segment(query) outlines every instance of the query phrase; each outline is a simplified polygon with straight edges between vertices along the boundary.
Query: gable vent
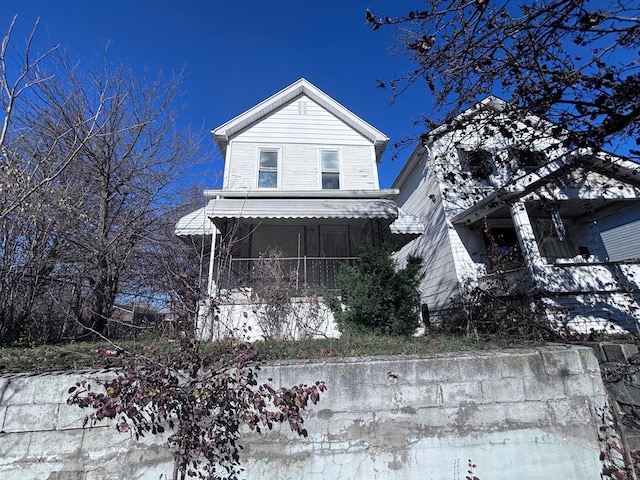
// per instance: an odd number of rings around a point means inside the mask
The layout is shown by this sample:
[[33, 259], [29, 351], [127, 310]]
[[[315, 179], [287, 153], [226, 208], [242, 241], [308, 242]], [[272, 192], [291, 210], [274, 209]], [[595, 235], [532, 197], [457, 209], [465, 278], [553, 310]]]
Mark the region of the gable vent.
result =
[[305, 101], [299, 101], [298, 104], [298, 114], [301, 115], [306, 115], [307, 113], [307, 102]]

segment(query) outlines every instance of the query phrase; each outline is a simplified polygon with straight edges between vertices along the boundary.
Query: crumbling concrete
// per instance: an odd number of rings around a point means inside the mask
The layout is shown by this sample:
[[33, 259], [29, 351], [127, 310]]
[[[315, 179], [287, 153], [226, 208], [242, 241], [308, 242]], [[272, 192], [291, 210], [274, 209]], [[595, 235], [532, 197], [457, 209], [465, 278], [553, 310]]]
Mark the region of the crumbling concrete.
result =
[[[600, 480], [602, 467], [599, 457], [603, 446], [598, 437], [599, 422], [607, 403], [597, 358], [589, 347], [557, 347], [527, 350], [499, 351], [422, 356], [350, 358], [281, 362], [265, 366], [260, 373], [263, 379], [271, 378], [274, 385], [291, 385], [325, 380], [329, 388], [306, 414], [307, 439], [299, 437], [283, 425], [264, 435], [249, 434], [244, 438], [243, 462], [247, 479], [392, 479], [415, 480], [465, 479], [468, 460], [477, 465], [473, 473], [482, 480], [519, 479]], [[67, 389], [81, 376], [100, 376], [100, 371], [89, 374], [7, 375], [0, 377], [0, 479], [148, 479], [171, 478], [173, 461], [161, 438], [147, 438], [140, 444], [111, 426], [81, 429], [84, 411], [66, 404]]]

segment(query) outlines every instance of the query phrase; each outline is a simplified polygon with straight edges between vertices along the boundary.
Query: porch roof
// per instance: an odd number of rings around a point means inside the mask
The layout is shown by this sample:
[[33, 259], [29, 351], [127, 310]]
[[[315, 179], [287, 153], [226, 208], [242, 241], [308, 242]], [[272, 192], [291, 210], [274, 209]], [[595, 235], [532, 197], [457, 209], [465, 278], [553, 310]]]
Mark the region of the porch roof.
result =
[[349, 199], [339, 198], [321, 199], [317, 198], [307, 199], [294, 199], [255, 198], [249, 199], [227, 198], [211, 200], [208, 205], [181, 218], [176, 225], [175, 232], [177, 236], [198, 235], [205, 235], [213, 233], [216, 219], [243, 218], [266, 219], [328, 219], [332, 218], [355, 219], [381, 218], [388, 220], [390, 232], [395, 235], [416, 236], [423, 232], [424, 226], [418, 218], [404, 211], [396, 205], [394, 201], [386, 199]]
[[175, 226], [175, 233], [177, 236], [206, 235], [214, 234], [215, 228], [209, 219], [206, 214], [206, 207], [203, 207], [186, 215], [179, 219]]
[[416, 236], [421, 235], [424, 231], [424, 224], [417, 217], [406, 212], [400, 208], [398, 208], [398, 217], [390, 226], [391, 233], [395, 235], [405, 235]]
[[324, 219], [339, 218], [346, 219], [369, 218], [378, 218], [394, 220], [398, 217], [398, 208], [394, 201], [386, 199], [362, 199], [328, 198], [222, 198], [220, 199], [212, 199], [207, 206], [207, 216], [213, 220], [234, 218], [271, 219]]

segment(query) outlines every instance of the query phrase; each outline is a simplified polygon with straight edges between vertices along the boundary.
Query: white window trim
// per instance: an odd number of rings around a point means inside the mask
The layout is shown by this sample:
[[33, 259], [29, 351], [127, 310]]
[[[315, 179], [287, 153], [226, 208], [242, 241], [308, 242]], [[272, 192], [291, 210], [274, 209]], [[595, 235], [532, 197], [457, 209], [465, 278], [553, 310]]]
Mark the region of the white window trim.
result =
[[318, 148], [318, 184], [320, 190], [324, 190], [322, 186], [322, 176], [323, 172], [322, 163], [322, 151], [338, 151], [338, 164], [339, 184], [339, 188], [336, 190], [342, 190], [344, 185], [343, 171], [343, 167], [342, 152], [341, 148], [335, 147], [324, 146]]
[[[257, 189], [262, 190], [276, 190], [281, 188], [282, 164], [282, 147], [258, 146], [256, 153], [256, 169], [255, 184]], [[260, 160], [261, 152], [277, 152], [277, 174], [276, 187], [259, 187], [260, 167]]]

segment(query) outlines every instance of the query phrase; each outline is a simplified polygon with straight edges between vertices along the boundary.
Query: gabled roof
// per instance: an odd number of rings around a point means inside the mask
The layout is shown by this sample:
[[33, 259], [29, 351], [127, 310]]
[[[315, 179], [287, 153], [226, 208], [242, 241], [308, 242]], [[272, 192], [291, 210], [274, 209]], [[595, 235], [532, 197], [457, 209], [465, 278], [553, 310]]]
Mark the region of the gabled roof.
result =
[[[399, 188], [407, 179], [416, 166], [425, 150], [437, 139], [443, 135], [456, 129], [455, 125], [460, 125], [464, 122], [469, 122], [476, 116], [484, 111], [491, 110], [498, 113], [507, 112], [509, 106], [508, 102], [494, 95], [490, 95], [479, 102], [460, 113], [453, 119], [440, 125], [420, 136], [418, 143], [392, 184], [392, 188]], [[551, 129], [554, 125], [542, 117], [529, 114], [526, 116], [536, 125]]]
[[228, 143], [233, 136], [285, 105], [292, 102], [300, 96], [305, 95], [341, 120], [373, 143], [376, 153], [376, 158], [379, 160], [388, 142], [388, 137], [353, 113], [330, 97], [305, 79], [302, 78], [241, 114], [213, 130], [212, 133], [221, 152], [225, 156]]

